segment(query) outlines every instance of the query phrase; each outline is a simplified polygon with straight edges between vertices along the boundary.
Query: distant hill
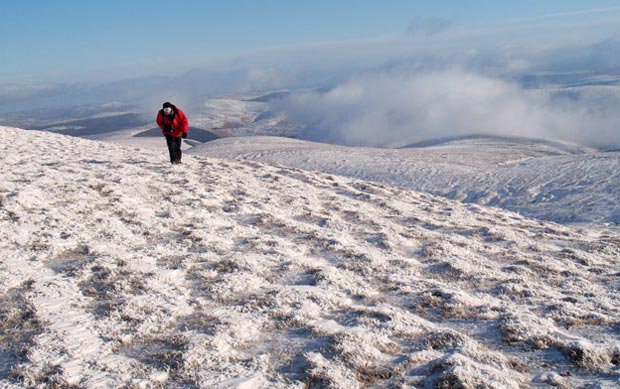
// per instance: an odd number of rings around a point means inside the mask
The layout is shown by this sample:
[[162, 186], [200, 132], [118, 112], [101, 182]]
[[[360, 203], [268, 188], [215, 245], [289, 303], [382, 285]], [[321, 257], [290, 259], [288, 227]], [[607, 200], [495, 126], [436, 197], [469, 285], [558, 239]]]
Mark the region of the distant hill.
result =
[[58, 122], [52, 124], [38, 125], [30, 128], [36, 130], [51, 131], [60, 134], [81, 137], [100, 134], [142, 126], [148, 123], [141, 115], [134, 113], [124, 113], [126, 114], [104, 116], [100, 117], [81, 119]]
[[580, 154], [592, 151], [590, 148], [570, 143], [531, 138], [512, 136], [504, 136], [480, 134], [471, 134], [471, 135], [444, 137], [415, 143], [400, 147], [401, 149], [416, 148], [423, 148], [441, 146], [464, 144], [473, 141], [479, 144], [486, 141], [497, 144], [507, 144], [512, 143], [517, 144], [522, 147], [524, 145], [531, 144], [534, 148], [555, 150], [559, 153]]
[[281, 92], [276, 92], [270, 93], [254, 98], [248, 100], [246, 101], [257, 102], [262, 102], [266, 103], [271, 101], [275, 99], [287, 97], [291, 94], [289, 91], [279, 91]]
[[397, 149], [349, 147], [272, 137], [227, 138], [194, 147], [188, 153], [210, 157], [241, 159], [362, 179], [417, 190], [477, 204], [492, 205], [519, 212], [527, 216], [564, 223], [605, 222], [620, 224], [620, 203], [609, 199], [620, 191], [620, 153], [604, 152], [576, 145], [537, 139], [472, 135], [455, 138], [444, 138], [417, 144], [413, 147]]

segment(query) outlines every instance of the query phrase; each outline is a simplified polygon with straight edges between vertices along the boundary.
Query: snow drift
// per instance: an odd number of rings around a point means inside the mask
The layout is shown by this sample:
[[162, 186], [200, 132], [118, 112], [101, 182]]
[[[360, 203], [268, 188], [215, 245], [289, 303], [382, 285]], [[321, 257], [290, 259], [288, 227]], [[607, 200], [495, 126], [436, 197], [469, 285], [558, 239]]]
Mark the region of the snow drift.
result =
[[612, 388], [620, 384], [620, 296], [620, 235], [610, 230], [571, 227], [529, 219], [508, 211], [457, 202], [386, 185], [283, 167], [187, 156], [183, 165], [170, 166], [163, 148], [160, 152], [0, 126], [0, 145], [3, 167], [0, 178], [0, 385], [7, 388], [30, 387], [382, 388], [391, 387], [521, 388], [531, 386], [577, 387], [592, 384]]

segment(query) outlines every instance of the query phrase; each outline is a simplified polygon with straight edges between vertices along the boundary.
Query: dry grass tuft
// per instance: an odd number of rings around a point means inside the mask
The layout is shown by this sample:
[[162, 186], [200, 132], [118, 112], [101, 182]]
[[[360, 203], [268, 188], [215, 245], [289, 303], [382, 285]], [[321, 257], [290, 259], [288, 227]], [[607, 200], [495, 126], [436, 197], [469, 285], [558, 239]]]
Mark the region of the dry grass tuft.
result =
[[358, 380], [363, 383], [370, 384], [376, 383], [388, 380], [394, 377], [396, 373], [394, 369], [386, 366], [367, 365], [357, 368], [355, 372]]
[[612, 362], [612, 354], [606, 351], [595, 349], [595, 348], [582, 343], [576, 342], [558, 346], [558, 348], [572, 363], [576, 367], [592, 372], [596, 372], [603, 371], [604, 368]]
[[179, 371], [183, 368], [185, 363], [184, 354], [189, 344], [189, 340], [185, 335], [179, 334], [171, 334], [173, 335], [151, 336], [137, 338], [130, 344], [123, 347], [119, 350], [130, 356], [159, 370], [170, 371]]
[[459, 376], [452, 372], [446, 372], [439, 377], [435, 382], [432, 389], [468, 389], [471, 388], [461, 381]]
[[35, 344], [35, 337], [44, 331], [44, 323], [38, 318], [36, 309], [27, 296], [35, 281], [27, 280], [18, 287], [9, 289], [4, 295], [0, 296], [0, 356], [0, 376], [9, 377], [19, 382], [24, 383], [30, 382], [36, 385], [45, 381], [47, 374], [38, 375], [30, 373], [27, 367], [32, 348]]
[[511, 345], [519, 345], [536, 350], [547, 349], [556, 343], [556, 339], [547, 333], [539, 331], [535, 331], [524, 324], [517, 318], [511, 317], [505, 317], [499, 321], [499, 328], [501, 332], [502, 340], [504, 342]]
[[456, 332], [443, 332], [439, 333], [434, 333], [425, 339], [421, 343], [422, 348], [431, 349], [441, 351], [446, 351], [454, 349], [459, 347], [465, 344], [466, 340], [465, 336]]
[[24, 387], [48, 389], [79, 389], [80, 385], [69, 384], [63, 374], [62, 368], [58, 365], [47, 364], [40, 368], [36, 368], [32, 366], [22, 365], [18, 366], [11, 371], [11, 377], [20, 382]]
[[93, 306], [93, 313], [98, 316], [103, 317], [107, 317], [113, 312], [119, 311], [125, 301], [121, 294], [125, 292], [136, 295], [143, 294], [146, 290], [144, 274], [135, 274], [127, 270], [119, 270], [98, 265], [90, 267], [90, 277], [78, 284], [83, 295], [94, 299]]
[[56, 256], [56, 258], [50, 261], [50, 267], [58, 273], [62, 273], [68, 277], [72, 277], [79, 276], [89, 265], [93, 263], [96, 257], [88, 245], [80, 245], [72, 249], [67, 250]]

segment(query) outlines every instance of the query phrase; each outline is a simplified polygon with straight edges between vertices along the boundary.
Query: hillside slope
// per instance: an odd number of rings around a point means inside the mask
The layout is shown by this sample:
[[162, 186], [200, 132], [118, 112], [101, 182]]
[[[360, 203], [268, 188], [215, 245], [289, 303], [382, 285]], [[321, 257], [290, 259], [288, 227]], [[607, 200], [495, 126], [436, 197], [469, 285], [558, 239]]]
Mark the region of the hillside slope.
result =
[[620, 382], [620, 295], [620, 237], [612, 231], [582, 230], [526, 218], [508, 211], [464, 204], [395, 187], [293, 169], [264, 166], [257, 163], [186, 157], [183, 165], [170, 166], [165, 153], [0, 126], [0, 147], [3, 167], [0, 178], [0, 387], [338, 388], [472, 387], [507, 388], [596, 385], [615, 388]]
[[563, 223], [620, 223], [620, 203], [617, 195], [620, 191], [620, 153], [600, 152], [587, 148], [559, 143], [524, 138], [479, 136], [458, 138], [425, 144], [421, 147], [401, 149], [389, 149], [346, 147], [271, 137], [227, 138], [201, 145], [189, 150], [191, 154], [212, 157], [241, 159], [341, 175], [380, 183], [397, 185], [406, 188], [482, 205], [494, 205], [532, 217]]

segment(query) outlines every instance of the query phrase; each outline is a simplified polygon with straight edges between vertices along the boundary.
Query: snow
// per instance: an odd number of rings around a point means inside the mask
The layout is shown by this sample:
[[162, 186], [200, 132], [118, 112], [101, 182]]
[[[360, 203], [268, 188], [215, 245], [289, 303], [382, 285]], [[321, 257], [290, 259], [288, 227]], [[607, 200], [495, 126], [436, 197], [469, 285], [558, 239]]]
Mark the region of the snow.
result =
[[[620, 318], [620, 233], [595, 222], [578, 227], [534, 219], [503, 209], [459, 202], [385, 183], [261, 163], [185, 155], [182, 165], [170, 165], [164, 145], [158, 150], [67, 137], [57, 134], [0, 127], [0, 144], [3, 168], [0, 174], [0, 387], [104, 387], [311, 388], [462, 387], [466, 388], [581, 387], [620, 387]], [[484, 167], [490, 159], [472, 159], [468, 148], [444, 167], [438, 161], [437, 148], [385, 151], [385, 155], [411, 153], [434, 162], [428, 172], [438, 178], [461, 160], [462, 172], [470, 177], [495, 171], [499, 165], [514, 168], [530, 161], [556, 159], [558, 168], [578, 157], [593, 186], [599, 178], [588, 164], [597, 159], [600, 168], [615, 163], [593, 155], [522, 149], [508, 156], [496, 153], [494, 165]], [[323, 163], [356, 158], [354, 149], [327, 149]], [[402, 176], [417, 161], [403, 158]], [[464, 182], [454, 173], [445, 179], [445, 185]], [[453, 144], [442, 149], [447, 156], [462, 150]], [[293, 156], [299, 145], [280, 140]], [[611, 207], [618, 195], [603, 191]], [[298, 159], [307, 158], [302, 146]], [[563, 203], [548, 202], [551, 209]]]
[[564, 223], [620, 223], [620, 203], [617, 195], [620, 191], [620, 153], [604, 152], [569, 144], [527, 139], [484, 136], [457, 138], [422, 147], [391, 149], [346, 147], [273, 137], [243, 137], [222, 139], [195, 147], [187, 152], [196, 155], [223, 158], [234, 158], [340, 175], [422, 191], [470, 203], [499, 206], [531, 217]]
[[[114, 131], [106, 133], [86, 136], [86, 139], [105, 141], [132, 147], [160, 150], [164, 147], [167, 147], [165, 138], [161, 136], [150, 137], [136, 136], [145, 131], [152, 129], [154, 125], [145, 125], [147, 126], [138, 127], [130, 129]], [[181, 146], [184, 151], [191, 147], [188, 141], [184, 141]]]
[[253, 97], [264, 97], [264, 95], [247, 95], [214, 98], [208, 99], [202, 103], [200, 107], [192, 113], [191, 118], [192, 126], [210, 130], [224, 136], [252, 136], [268, 134], [274, 136], [295, 137], [301, 132], [300, 126], [288, 122], [284, 114], [271, 112], [269, 103], [258, 101], [253, 101]]

